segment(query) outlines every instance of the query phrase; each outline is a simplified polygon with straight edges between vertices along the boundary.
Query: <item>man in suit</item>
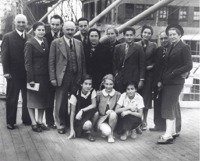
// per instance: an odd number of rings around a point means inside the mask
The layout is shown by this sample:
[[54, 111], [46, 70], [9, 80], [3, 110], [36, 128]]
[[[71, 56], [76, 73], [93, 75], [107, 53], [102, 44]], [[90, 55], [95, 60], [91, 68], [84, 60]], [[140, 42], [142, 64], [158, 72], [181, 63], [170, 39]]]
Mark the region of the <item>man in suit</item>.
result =
[[74, 38], [80, 40], [83, 44], [84, 47], [88, 42], [88, 38], [89, 24], [89, 20], [85, 18], [81, 18], [79, 19], [78, 20], [78, 26], [80, 33], [80, 34], [74, 36]]
[[153, 71], [153, 84], [154, 98], [153, 96], [154, 102], [154, 121], [155, 127], [153, 128], [149, 128], [150, 131], [164, 131], [166, 127], [165, 118], [164, 120], [161, 116], [161, 99], [162, 95], [161, 88], [162, 90], [162, 85], [160, 81], [164, 70], [165, 58], [167, 50], [170, 44], [168, 37], [165, 32], [166, 31], [164, 31], [160, 33], [160, 40], [161, 46], [157, 48], [155, 56], [155, 63]]
[[55, 117], [58, 133], [63, 134], [66, 132], [66, 126], [69, 126], [68, 103], [68, 94], [72, 94], [71, 93], [76, 91], [81, 81], [83, 74], [85, 74], [85, 61], [82, 43], [78, 40], [77, 39], [73, 39], [73, 36], [75, 32], [75, 25], [72, 21], [68, 21], [64, 24], [63, 28], [64, 36], [55, 40], [51, 43], [49, 61], [49, 71], [51, 84], [56, 87], [55, 98], [56, 102], [55, 111]]
[[6, 108], [6, 112], [7, 128], [10, 129], [15, 129], [16, 120], [17, 108], [19, 93], [21, 91], [23, 101], [22, 108], [22, 122], [26, 125], [30, 125], [31, 123], [27, 108], [27, 104], [26, 83], [26, 75], [24, 63], [24, 48], [26, 40], [31, 37], [30, 35], [26, 34], [25, 29], [27, 25], [27, 17], [22, 14], [17, 14], [14, 20], [15, 26], [15, 30], [6, 34], [3, 38], [2, 45], [2, 61], [4, 76], [5, 77], [7, 81]]
[[125, 40], [125, 43], [122, 43], [116, 46], [115, 49], [113, 59], [113, 71], [115, 75], [116, 80], [115, 81], [115, 86], [116, 90], [121, 92], [121, 93], [126, 91], [126, 86], [128, 82], [133, 81], [137, 83], [138, 85], [138, 89], [140, 89], [143, 87], [145, 75], [145, 55], [141, 45], [134, 43], [135, 31], [135, 29], [131, 27], [126, 27], [123, 32]]
[[[44, 37], [46, 37], [48, 43], [49, 49], [51, 44], [51, 43], [54, 39], [62, 37], [64, 35], [62, 31], [63, 21], [62, 17], [59, 16], [59, 15], [55, 15], [51, 17], [50, 21], [50, 25], [51, 29], [50, 32], [47, 32]], [[46, 123], [48, 127], [54, 129], [56, 128], [53, 114], [54, 108], [54, 103], [55, 91], [55, 87], [51, 85], [50, 84], [50, 88], [48, 93], [48, 109], [47, 107], [45, 111], [46, 119]]]

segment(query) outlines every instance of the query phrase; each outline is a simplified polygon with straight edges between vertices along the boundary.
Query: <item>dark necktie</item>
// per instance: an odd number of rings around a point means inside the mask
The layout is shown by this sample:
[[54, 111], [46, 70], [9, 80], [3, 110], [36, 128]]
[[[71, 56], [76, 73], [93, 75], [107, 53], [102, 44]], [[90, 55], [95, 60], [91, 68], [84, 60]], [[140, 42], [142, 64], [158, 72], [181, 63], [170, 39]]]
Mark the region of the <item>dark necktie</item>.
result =
[[24, 34], [22, 32], [21, 37], [23, 40], [24, 38]]
[[71, 51], [73, 47], [72, 44], [72, 39], [69, 40], [70, 47]]
[[83, 44], [87, 44], [87, 36], [84, 36], [83, 40]]
[[42, 49], [45, 50], [45, 45], [43, 41], [41, 44]]
[[58, 38], [58, 33], [56, 33], [58, 32], [54, 33], [54, 39]]

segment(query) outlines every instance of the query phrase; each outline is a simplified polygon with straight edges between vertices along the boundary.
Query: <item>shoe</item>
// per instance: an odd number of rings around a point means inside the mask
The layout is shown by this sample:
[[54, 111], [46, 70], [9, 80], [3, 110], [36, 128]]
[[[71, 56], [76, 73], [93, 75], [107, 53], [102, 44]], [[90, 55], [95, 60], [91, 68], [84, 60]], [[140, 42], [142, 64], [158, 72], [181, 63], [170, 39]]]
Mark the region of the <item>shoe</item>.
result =
[[142, 123], [141, 127], [140, 127], [142, 131], [146, 131], [147, 129], [147, 124], [146, 123]]
[[153, 127], [155, 128], [149, 128], [149, 131], [153, 131], [151, 132], [158, 131], [163, 131], [165, 130], [157, 127]]
[[137, 130], [132, 130], [131, 138], [134, 139], [136, 139], [137, 136], [136, 131]]
[[7, 124], [7, 129], [12, 130], [16, 129], [14, 128], [16, 127], [12, 124]]
[[56, 125], [48, 125], [46, 126], [50, 129], [56, 129]]
[[65, 134], [66, 132], [65, 128], [61, 128], [63, 129], [57, 129], [57, 132], [60, 134]]
[[137, 127], [136, 130], [137, 135], [138, 134], [142, 134], [142, 131], [140, 127]]
[[172, 135], [173, 139], [175, 139], [181, 135], [179, 133], [175, 133], [173, 134]]
[[111, 136], [109, 137], [108, 138], [108, 143], [114, 143], [115, 141], [113, 137]]
[[173, 144], [174, 139], [172, 138], [174, 137], [170, 137], [166, 139], [162, 136], [161, 136], [157, 142], [159, 144]]
[[43, 123], [37, 123], [39, 127], [43, 130], [47, 130], [45, 131], [51, 130]]
[[35, 125], [31, 125], [33, 131], [36, 132], [42, 132], [42, 130], [36, 123]]
[[120, 136], [120, 140], [124, 141], [127, 140], [127, 133], [124, 133], [124, 134]]
[[95, 142], [95, 140], [93, 136], [89, 133], [88, 134], [87, 139], [91, 142]]

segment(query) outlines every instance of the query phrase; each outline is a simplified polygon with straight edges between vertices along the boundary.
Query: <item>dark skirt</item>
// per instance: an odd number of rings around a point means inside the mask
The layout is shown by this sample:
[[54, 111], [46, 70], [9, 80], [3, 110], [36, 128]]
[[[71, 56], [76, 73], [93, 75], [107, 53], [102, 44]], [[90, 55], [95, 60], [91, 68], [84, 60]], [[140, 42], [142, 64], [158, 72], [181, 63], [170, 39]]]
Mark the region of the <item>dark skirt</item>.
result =
[[117, 132], [119, 134], [121, 134], [125, 131], [129, 131], [137, 128], [142, 122], [141, 118], [131, 115], [127, 115], [123, 117], [120, 116], [122, 115], [118, 115], [118, 119]]
[[162, 92], [162, 99], [161, 108], [162, 118], [166, 119], [170, 119], [172, 120], [176, 118], [177, 114], [176, 114], [178, 110], [177, 108], [179, 108], [178, 104], [179, 96], [182, 90], [183, 86], [184, 85], [164, 85]]
[[47, 108], [47, 96], [49, 95], [47, 95], [49, 88], [49, 82], [48, 75], [39, 75], [34, 77], [35, 81], [35, 82], [40, 84], [39, 89], [39, 91], [27, 90], [27, 107], [30, 108], [44, 109]]
[[82, 133], [83, 129], [83, 126], [85, 122], [92, 119], [96, 111], [97, 111], [95, 107], [94, 109], [88, 110], [90, 111], [85, 111], [82, 116], [82, 119], [80, 120], [75, 119], [74, 128], [76, 136], [76, 137], [80, 137]]
[[144, 102], [145, 108], [143, 109], [151, 109], [152, 107], [152, 89], [153, 91], [152, 86], [152, 78], [153, 80], [152, 73], [150, 72], [146, 72], [144, 84], [144, 86], [141, 91], [138, 92], [142, 95]]

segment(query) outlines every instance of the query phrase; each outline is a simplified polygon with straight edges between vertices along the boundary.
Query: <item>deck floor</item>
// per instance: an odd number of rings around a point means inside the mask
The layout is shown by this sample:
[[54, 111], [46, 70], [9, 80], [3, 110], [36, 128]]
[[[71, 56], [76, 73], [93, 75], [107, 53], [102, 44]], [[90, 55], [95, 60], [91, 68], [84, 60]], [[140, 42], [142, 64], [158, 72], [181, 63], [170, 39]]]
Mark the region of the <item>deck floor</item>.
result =
[[[199, 161], [199, 133], [200, 109], [182, 109], [182, 129], [180, 137], [176, 139], [175, 143], [170, 145], [158, 145], [156, 142], [161, 132], [150, 132], [149, 130], [145, 131], [142, 135], [138, 135], [136, 140], [130, 139], [124, 142], [119, 140], [119, 136], [116, 136], [116, 142], [112, 144], [107, 143], [105, 139], [101, 138], [99, 134], [95, 134], [96, 138], [96, 142], [90, 142], [85, 139], [76, 139], [68, 140], [69, 130], [68, 130], [67, 134], [62, 135], [58, 134], [56, 130], [52, 130], [40, 133], [33, 132], [29, 126], [24, 126], [21, 122], [21, 109], [18, 107], [17, 125], [17, 129], [13, 130], [7, 130], [5, 118], [5, 101], [0, 100], [0, 161], [130, 161], [194, 161]], [[153, 110], [150, 110], [148, 118], [148, 127], [153, 127]]]

